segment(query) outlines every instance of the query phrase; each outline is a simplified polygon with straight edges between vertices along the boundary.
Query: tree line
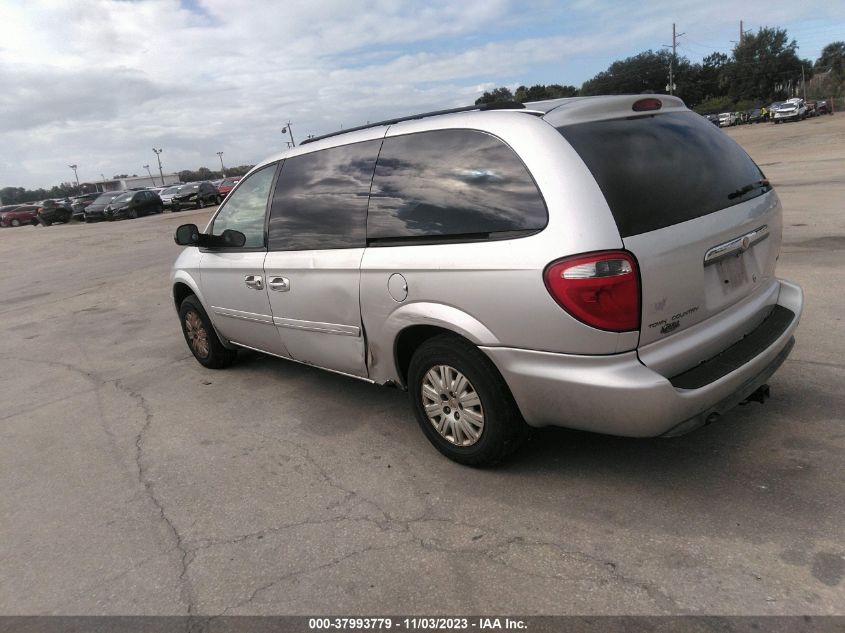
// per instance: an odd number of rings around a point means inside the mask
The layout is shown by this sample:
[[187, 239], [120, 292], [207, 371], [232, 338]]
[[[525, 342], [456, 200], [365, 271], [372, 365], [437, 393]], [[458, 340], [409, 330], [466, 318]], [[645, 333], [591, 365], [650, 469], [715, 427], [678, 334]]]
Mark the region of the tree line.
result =
[[730, 54], [714, 52], [698, 63], [692, 63], [684, 56], [673, 57], [669, 50], [648, 50], [612, 63], [608, 68], [583, 83], [580, 88], [555, 84], [549, 85], [519, 86], [514, 92], [504, 86], [485, 92], [475, 103], [480, 104], [503, 101], [525, 102], [563, 97], [617, 94], [668, 93], [669, 68], [672, 63], [675, 93], [696, 111], [705, 112], [747, 109], [802, 94], [805, 86], [808, 98], [840, 97], [845, 89], [845, 42], [837, 41], [827, 45], [815, 62], [798, 57], [796, 40], [790, 40], [785, 29], [765, 27], [743, 37]]
[[[78, 187], [75, 183], [64, 182], [49, 188], [28, 189], [20, 187], [7, 187], [0, 189], [0, 199], [3, 205], [20, 204], [52, 198], [67, 198], [95, 191], [97, 183], [87, 183]], [[241, 165], [236, 167], [226, 168], [224, 173], [219, 170], [211, 170], [203, 166], [196, 170], [184, 170], [177, 173], [181, 183], [208, 180], [214, 180], [225, 177], [244, 176], [254, 165]], [[130, 177], [128, 174], [115, 174], [112, 179], [126, 178]], [[153, 174], [153, 181], [158, 180], [158, 175]], [[138, 177], [134, 173], [131, 177]]]

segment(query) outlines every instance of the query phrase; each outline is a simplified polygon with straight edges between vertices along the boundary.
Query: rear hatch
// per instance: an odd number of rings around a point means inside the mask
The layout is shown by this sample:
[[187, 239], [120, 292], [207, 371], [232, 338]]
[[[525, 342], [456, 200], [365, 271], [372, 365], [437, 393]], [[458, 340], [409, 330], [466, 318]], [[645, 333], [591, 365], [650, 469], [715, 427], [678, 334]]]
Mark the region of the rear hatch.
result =
[[[733, 308], [748, 323], [731, 325], [731, 338], [742, 337], [765, 317], [761, 309], [749, 310], [754, 296], [770, 298], [781, 237], [781, 209], [777, 197], [760, 169], [738, 144], [700, 116], [684, 108], [678, 100], [661, 97], [669, 106], [644, 116], [632, 113], [631, 105], [639, 98], [630, 96], [628, 104], [619, 104], [622, 116], [582, 122], [575, 116], [572, 124], [555, 125], [582, 158], [601, 188], [618, 228], [625, 248], [636, 256], [640, 272], [642, 293], [640, 347], [669, 338]], [[700, 347], [712, 354], [712, 344]], [[691, 365], [704, 359], [687, 359]], [[724, 340], [722, 348], [735, 341]]]

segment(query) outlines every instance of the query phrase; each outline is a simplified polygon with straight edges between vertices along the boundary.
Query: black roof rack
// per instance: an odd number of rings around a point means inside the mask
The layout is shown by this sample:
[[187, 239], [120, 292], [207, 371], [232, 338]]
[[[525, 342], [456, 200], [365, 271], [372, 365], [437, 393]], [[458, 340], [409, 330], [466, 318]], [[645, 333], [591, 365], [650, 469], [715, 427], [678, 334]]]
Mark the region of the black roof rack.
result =
[[413, 120], [448, 114], [472, 111], [478, 110], [482, 111], [508, 109], [524, 109], [525, 105], [521, 103], [507, 101], [482, 104], [428, 112], [371, 123], [318, 136], [309, 138], [299, 143], [302, 145], [324, 139], [356, 131]]

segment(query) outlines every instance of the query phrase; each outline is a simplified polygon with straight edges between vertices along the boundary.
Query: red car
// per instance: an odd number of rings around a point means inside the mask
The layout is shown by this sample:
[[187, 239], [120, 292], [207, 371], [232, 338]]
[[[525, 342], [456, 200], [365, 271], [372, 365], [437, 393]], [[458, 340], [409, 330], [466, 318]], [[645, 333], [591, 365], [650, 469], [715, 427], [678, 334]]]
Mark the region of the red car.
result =
[[21, 225], [37, 223], [36, 216], [39, 207], [32, 205], [19, 205], [5, 208], [0, 211], [0, 226], [5, 227], [11, 226], [16, 227]]
[[239, 181], [242, 177], [230, 177], [223, 180], [218, 187], [218, 193], [224, 198], [234, 187]]

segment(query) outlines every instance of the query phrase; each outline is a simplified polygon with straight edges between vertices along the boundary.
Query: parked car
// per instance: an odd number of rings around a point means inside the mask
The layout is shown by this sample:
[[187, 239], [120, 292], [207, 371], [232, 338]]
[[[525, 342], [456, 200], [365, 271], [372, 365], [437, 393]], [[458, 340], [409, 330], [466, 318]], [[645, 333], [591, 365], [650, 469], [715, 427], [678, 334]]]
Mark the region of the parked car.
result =
[[172, 197], [177, 193], [181, 186], [182, 185], [173, 186], [167, 187], [159, 193], [161, 199], [165, 208], [170, 208], [172, 201]]
[[817, 104], [817, 110], [819, 114], [833, 114], [832, 109], [828, 101], [824, 100], [820, 100]]
[[240, 176], [236, 177], [232, 177], [226, 178], [217, 186], [218, 192], [221, 197], [225, 197], [235, 186], [239, 182], [241, 178]]
[[87, 223], [105, 219], [104, 214], [105, 208], [112, 200], [127, 192], [123, 191], [111, 191], [103, 193], [99, 196], [89, 205], [84, 210], [84, 219]]
[[195, 183], [189, 183], [181, 186], [177, 193], [171, 197], [171, 206], [173, 211], [178, 211], [185, 207], [201, 208], [208, 205], [220, 204], [221, 198], [216, 187], [207, 181]]
[[38, 224], [36, 217], [39, 206], [32, 205], [8, 205], [0, 208], [0, 226], [5, 227], [15, 227], [27, 224]]
[[80, 220], [84, 219], [84, 210], [98, 198], [101, 194], [101, 192], [91, 192], [93, 193], [88, 193], [77, 196], [71, 199], [72, 219], [76, 219]]
[[419, 425], [432, 444], [445, 455], [463, 464], [492, 464], [520, 445], [529, 427], [562, 426], [631, 437], [680, 435], [713, 421], [741, 401], [766, 399], [768, 379], [789, 354], [803, 305], [802, 289], [774, 276], [781, 243], [782, 207], [769, 181], [742, 148], [673, 97], [637, 95], [555, 100], [496, 110], [496, 105], [409, 117], [316, 138], [259, 163], [225, 200], [203, 231], [190, 223], [178, 227], [174, 240], [185, 247], [173, 266], [170, 288], [188, 346], [199, 363], [213, 369], [230, 365], [241, 347], [407, 390]]
[[735, 112], [731, 112], [719, 113], [719, 127], [725, 127], [737, 125], [739, 120]]
[[711, 113], [709, 114], [703, 115], [706, 119], [718, 127], [720, 124], [719, 114], [715, 113]]
[[160, 197], [152, 191], [144, 190], [139, 191], [127, 191], [111, 200], [104, 210], [103, 214], [105, 219], [110, 220], [121, 219], [125, 218], [134, 219], [144, 215], [159, 213], [163, 213], [164, 207]]
[[41, 225], [45, 226], [49, 226], [56, 222], [65, 223], [69, 222], [72, 217], [72, 210], [69, 200], [54, 200], [45, 200], [38, 209], [36, 213], [36, 218]]
[[794, 98], [786, 101], [774, 109], [774, 120], [776, 124], [785, 121], [793, 120], [794, 121], [803, 120], [806, 116], [806, 107], [803, 100], [799, 98]]
[[765, 119], [761, 108], [755, 108], [746, 112], [745, 122], [749, 124], [756, 123], [762, 123]]

